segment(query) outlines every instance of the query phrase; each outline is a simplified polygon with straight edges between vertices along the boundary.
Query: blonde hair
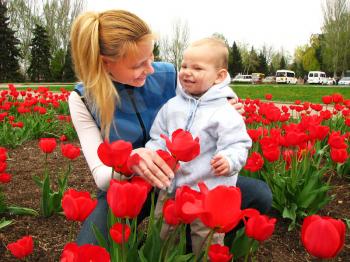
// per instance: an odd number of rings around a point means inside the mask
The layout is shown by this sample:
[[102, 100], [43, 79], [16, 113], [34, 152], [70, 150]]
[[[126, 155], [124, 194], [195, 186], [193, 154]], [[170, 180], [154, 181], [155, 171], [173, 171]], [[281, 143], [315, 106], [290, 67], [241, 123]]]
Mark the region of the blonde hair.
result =
[[110, 128], [113, 119], [115, 107], [119, 101], [119, 96], [108, 72], [106, 70], [101, 55], [110, 57], [113, 59], [120, 59], [138, 50], [137, 44], [143, 40], [154, 39], [154, 36], [146, 23], [135, 15], [127, 11], [119, 10], [110, 10], [99, 13], [95, 12], [86, 12], [77, 17], [72, 26], [70, 36], [73, 62], [76, 74], [79, 80], [83, 82], [87, 100], [93, 105], [92, 109], [99, 115], [101, 131], [103, 137], [108, 140]]
[[189, 45], [192, 47], [206, 45], [214, 49], [212, 55], [216, 56], [216, 65], [218, 69], [222, 69], [223, 68], [227, 70], [228, 69], [228, 65], [229, 53], [227, 44], [221, 39], [216, 37], [208, 37], [195, 41]]

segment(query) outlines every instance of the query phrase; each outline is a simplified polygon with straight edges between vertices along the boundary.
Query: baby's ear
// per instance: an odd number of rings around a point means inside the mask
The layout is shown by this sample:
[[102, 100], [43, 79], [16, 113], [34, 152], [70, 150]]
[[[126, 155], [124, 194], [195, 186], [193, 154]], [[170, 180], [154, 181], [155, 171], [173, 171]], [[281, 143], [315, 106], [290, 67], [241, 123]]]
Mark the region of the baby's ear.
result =
[[220, 69], [217, 74], [217, 78], [215, 82], [215, 84], [219, 84], [220, 83], [226, 79], [228, 73], [226, 69]]

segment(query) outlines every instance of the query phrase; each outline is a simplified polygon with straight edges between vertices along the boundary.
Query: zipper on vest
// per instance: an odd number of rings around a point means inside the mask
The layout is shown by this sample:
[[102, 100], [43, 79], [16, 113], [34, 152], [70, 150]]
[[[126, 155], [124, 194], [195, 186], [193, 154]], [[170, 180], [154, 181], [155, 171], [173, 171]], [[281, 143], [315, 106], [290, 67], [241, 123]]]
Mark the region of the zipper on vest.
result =
[[136, 106], [135, 100], [133, 96], [133, 90], [131, 89], [127, 89], [127, 92], [128, 94], [134, 109], [140, 125], [142, 130], [143, 136], [143, 145], [144, 147], [147, 141], [146, 129], [143, 121], [141, 115]]

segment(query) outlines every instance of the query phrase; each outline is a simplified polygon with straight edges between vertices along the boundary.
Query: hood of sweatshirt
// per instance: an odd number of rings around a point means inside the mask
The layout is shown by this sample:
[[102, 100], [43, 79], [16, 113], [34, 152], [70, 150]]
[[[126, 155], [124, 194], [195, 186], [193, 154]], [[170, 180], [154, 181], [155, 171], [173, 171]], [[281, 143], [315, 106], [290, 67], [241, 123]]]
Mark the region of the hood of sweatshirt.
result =
[[194, 99], [198, 100], [202, 103], [208, 102], [222, 98], [237, 98], [237, 96], [233, 91], [229, 85], [231, 81], [231, 77], [228, 73], [227, 76], [221, 83], [214, 85], [207, 90], [203, 95], [197, 98], [194, 96], [190, 94], [186, 93], [179, 80], [178, 81], [178, 87], [177, 92], [182, 96], [187, 99]]

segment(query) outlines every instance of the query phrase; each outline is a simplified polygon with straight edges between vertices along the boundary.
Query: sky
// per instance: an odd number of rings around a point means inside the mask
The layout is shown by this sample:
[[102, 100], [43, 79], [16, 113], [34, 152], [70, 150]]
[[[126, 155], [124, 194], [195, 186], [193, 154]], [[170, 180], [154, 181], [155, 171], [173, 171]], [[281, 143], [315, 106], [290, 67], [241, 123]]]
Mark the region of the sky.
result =
[[255, 49], [259, 49], [264, 45], [273, 47], [277, 51], [282, 50], [292, 56], [296, 47], [302, 45], [308, 44], [311, 34], [320, 33], [323, 22], [323, 15], [322, 6], [325, 0], [201, 0], [91, 0], [87, 0], [87, 11], [101, 11], [111, 9], [124, 9], [134, 13], [146, 21], [152, 29], [161, 38], [165, 36], [171, 37], [172, 33], [172, 25], [179, 20], [188, 24], [191, 41], [210, 36], [214, 33], [218, 33], [223, 34], [231, 46], [234, 41], [248, 45], [249, 49], [253, 45]]

